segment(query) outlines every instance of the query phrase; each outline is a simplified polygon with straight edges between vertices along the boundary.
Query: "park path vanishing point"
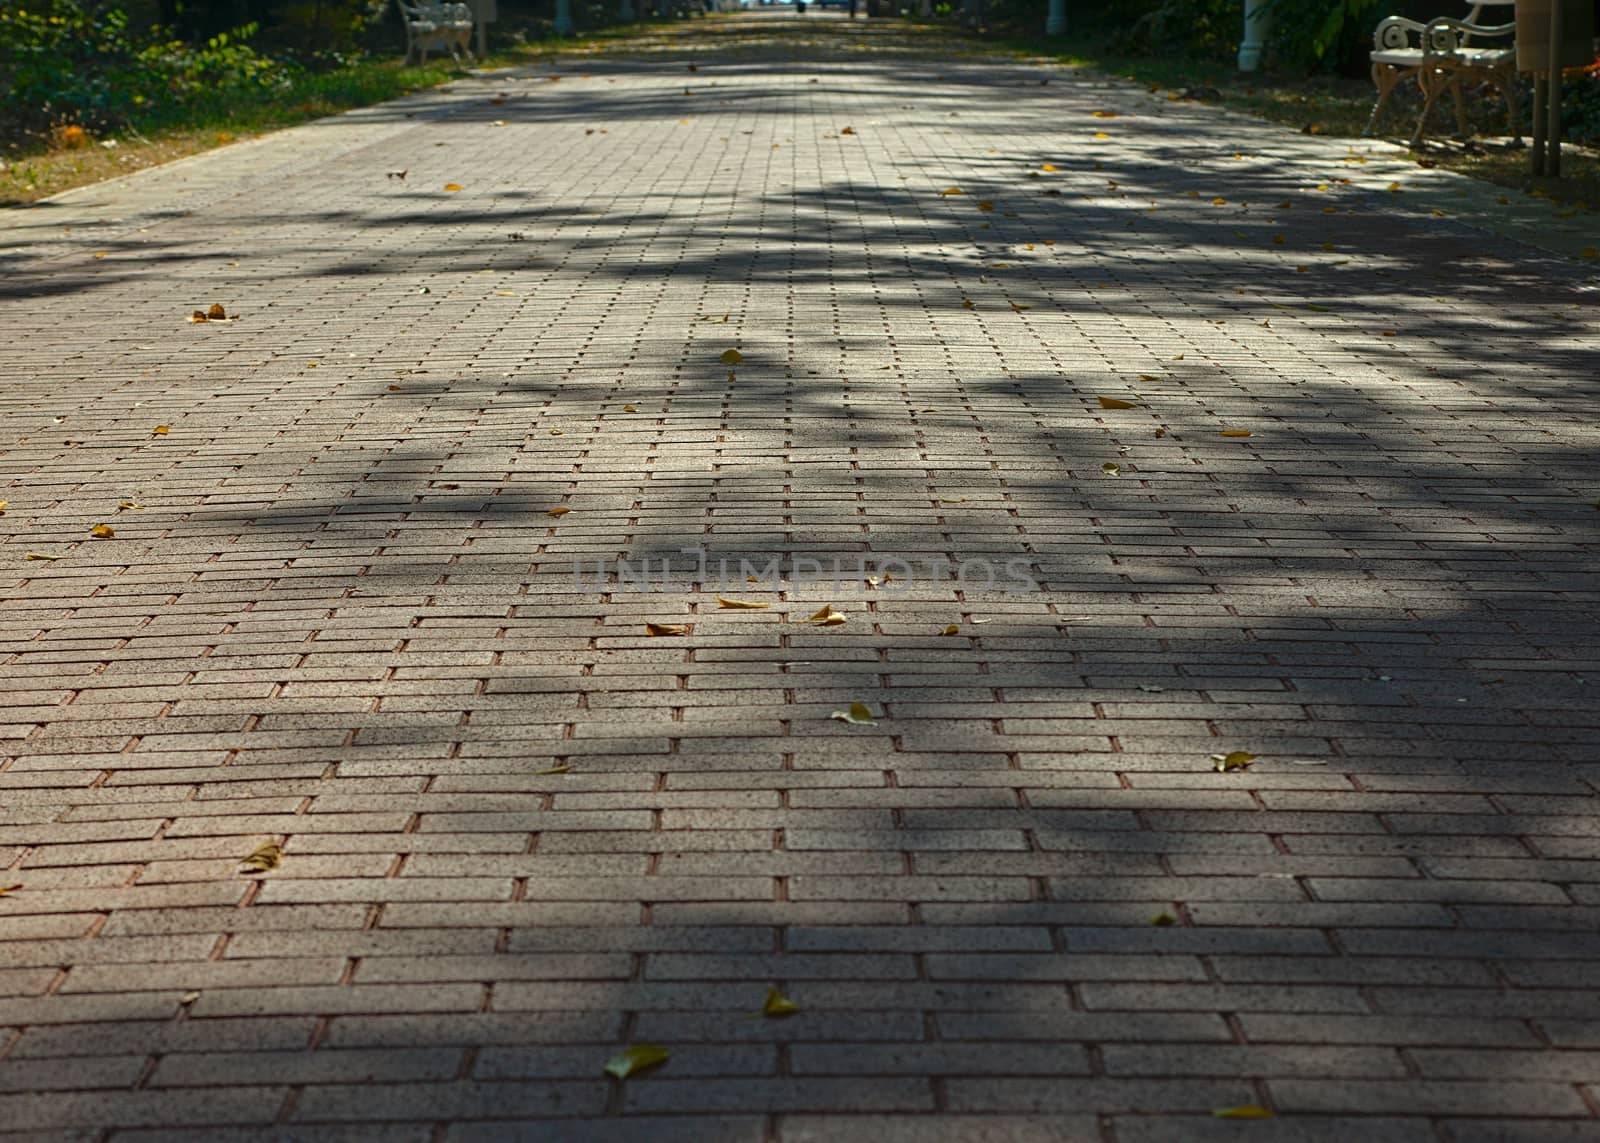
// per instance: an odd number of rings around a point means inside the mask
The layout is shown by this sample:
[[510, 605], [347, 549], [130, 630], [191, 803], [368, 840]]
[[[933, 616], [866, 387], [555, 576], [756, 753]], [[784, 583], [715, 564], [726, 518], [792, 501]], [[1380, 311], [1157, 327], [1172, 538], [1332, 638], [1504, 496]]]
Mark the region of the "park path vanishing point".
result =
[[[1385, 190], [1405, 164], [1084, 73], [976, 57], [932, 57], [884, 26], [745, 17], [660, 36], [654, 52], [477, 79], [5, 214], [4, 349], [4, 710], [0, 735], [0, 1141], [829, 1141], [1542, 1143], [1600, 1138], [1600, 692], [1596, 289], [1582, 268], [1476, 232]], [[668, 1064], [617, 1083], [601, 1068], [636, 1043], [669, 1048]], [[1255, 1104], [1277, 1120], [1230, 1124], [1214, 1112]], [[769, 988], [799, 1007], [785, 1019], [761, 1016]], [[238, 321], [189, 322], [215, 302]], [[1258, 757], [1220, 773], [1212, 754]]]

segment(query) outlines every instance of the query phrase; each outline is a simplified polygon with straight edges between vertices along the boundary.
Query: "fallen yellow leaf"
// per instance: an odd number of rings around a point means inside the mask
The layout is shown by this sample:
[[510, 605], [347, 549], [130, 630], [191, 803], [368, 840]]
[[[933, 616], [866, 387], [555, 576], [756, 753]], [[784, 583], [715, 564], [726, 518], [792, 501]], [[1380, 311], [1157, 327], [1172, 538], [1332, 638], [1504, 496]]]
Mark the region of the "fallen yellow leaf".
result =
[[1110, 398], [1101, 396], [1097, 398], [1099, 405], [1102, 409], [1132, 409], [1138, 407], [1136, 403], [1120, 399]]
[[1121, 466], [1113, 462], [1107, 462], [1102, 465], [1102, 472], [1106, 475], [1116, 477], [1121, 475]]
[[1052, 164], [1048, 163], [1043, 163], [1040, 168], [1041, 171], [1050, 172], [1056, 172], [1059, 168]]
[[104, 524], [99, 524], [94, 526], [90, 530], [90, 535], [95, 538], [114, 538], [115, 534], [114, 530], [110, 525]]
[[642, 1044], [629, 1047], [613, 1057], [605, 1064], [604, 1071], [619, 1080], [623, 1080], [634, 1074], [662, 1065], [670, 1059], [670, 1051], [662, 1046], [650, 1044]]
[[994, 208], [994, 203], [990, 200], [980, 200], [977, 205], [979, 210], [983, 212], [991, 212]]
[[666, 624], [646, 623], [647, 634], [651, 636], [677, 636], [686, 634], [687, 626]]
[[768, 1018], [783, 1018], [791, 1015], [799, 1011], [799, 1005], [784, 996], [776, 989], [769, 989], [766, 995], [762, 1014]]
[[1259, 1105], [1247, 1104], [1229, 1108], [1215, 1109], [1213, 1113], [1213, 1117], [1227, 1119], [1262, 1119], [1274, 1117], [1275, 1112]]
[[1232, 437], [1236, 438], [1249, 437], [1253, 434], [1248, 430], [1223, 430], [1218, 434], [1225, 437]]
[[766, 609], [770, 607], [770, 603], [749, 601], [726, 598], [719, 595], [717, 601], [720, 608], [727, 609]]
[[168, 435], [169, 431], [169, 425], [158, 425], [153, 430], [153, 435]]
[[947, 626], [942, 630], [941, 635], [948, 636], [958, 635], [960, 632], [960, 625], [952, 624]]
[[1104, 110], [1098, 110], [1093, 113], [1094, 117], [1104, 119], [1114, 118], [1118, 117], [1118, 113]]
[[571, 511], [570, 507], [566, 506], [557, 506], [547, 510], [546, 515], [553, 517], [558, 517], [563, 516]]
[[[145, 506], [130, 500], [125, 499], [119, 501], [117, 507], [118, 511], [144, 510]], [[3, 510], [5, 502], [0, 502], [0, 510]]]
[[940, 191], [939, 194], [946, 196], [962, 195], [965, 193], [962, 189], [955, 187], [951, 187]]
[[852, 702], [848, 711], [836, 710], [831, 713], [830, 718], [852, 724], [875, 725], [874, 720], [869, 708], [862, 702]]
[[64, 555], [27, 552], [24, 557], [26, 561], [53, 561], [63, 559]]
[[744, 360], [743, 355], [736, 349], [729, 348], [720, 356], [720, 360], [723, 364], [732, 365], [736, 365], [740, 363]]
[[550, 776], [568, 773], [571, 769], [570, 764], [563, 763], [535, 771], [535, 776]]
[[256, 848], [241, 861], [242, 871], [266, 872], [276, 868], [281, 864], [282, 848], [281, 844], [276, 842], [267, 842]]
[[1257, 756], [1245, 751], [1233, 751], [1226, 754], [1214, 754], [1210, 756], [1214, 771], [1226, 773], [1233, 770], [1246, 768]]
[[1177, 924], [1177, 918], [1171, 914], [1163, 912], [1152, 917], [1151, 922], [1152, 925], [1164, 927]]
[[1096, 139], [1109, 139], [1110, 135], [1105, 132], [1095, 132], [1093, 136]]
[[633, 405], [624, 405], [622, 411], [632, 413], [637, 411]]
[[461, 191], [464, 188], [459, 184], [451, 182], [453, 183], [448, 183], [443, 187], [444, 191], [453, 193]]

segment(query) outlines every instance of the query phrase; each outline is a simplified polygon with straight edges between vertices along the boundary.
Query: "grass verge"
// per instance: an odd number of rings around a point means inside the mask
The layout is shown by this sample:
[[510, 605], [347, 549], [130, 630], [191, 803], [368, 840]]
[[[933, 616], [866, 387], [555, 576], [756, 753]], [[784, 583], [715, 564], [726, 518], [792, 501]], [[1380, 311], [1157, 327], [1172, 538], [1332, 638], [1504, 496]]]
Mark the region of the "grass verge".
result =
[[[367, 58], [332, 71], [300, 76], [289, 89], [233, 97], [215, 106], [185, 108], [175, 116], [147, 118], [122, 131], [97, 138], [78, 132], [58, 132], [50, 141], [10, 142], [0, 154], [0, 206], [24, 205], [62, 192], [178, 159], [230, 143], [344, 111], [368, 106], [463, 77], [467, 72], [447, 58], [420, 66], [404, 66], [400, 60]], [[521, 46], [475, 63], [474, 68], [524, 65], [569, 54], [593, 53], [598, 46], [623, 41], [649, 31], [653, 25], [641, 23], [558, 41]]]

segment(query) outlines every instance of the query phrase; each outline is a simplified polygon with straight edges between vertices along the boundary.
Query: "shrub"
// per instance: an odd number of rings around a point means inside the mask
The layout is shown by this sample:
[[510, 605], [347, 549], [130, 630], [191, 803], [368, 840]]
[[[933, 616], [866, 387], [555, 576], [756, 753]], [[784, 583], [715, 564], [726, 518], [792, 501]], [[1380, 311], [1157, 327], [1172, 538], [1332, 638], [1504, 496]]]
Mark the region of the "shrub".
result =
[[1562, 89], [1562, 123], [1564, 135], [1576, 142], [1592, 146], [1600, 145], [1600, 55], [1594, 64], [1580, 72], [1567, 74]]
[[136, 117], [147, 119], [244, 90], [268, 89], [288, 83], [294, 67], [256, 52], [247, 42], [255, 27], [221, 33], [198, 45], [177, 40], [157, 29], [136, 34], [120, 8], [94, 9], [81, 0], [44, 0], [37, 8], [0, 7], [0, 118], [9, 134], [36, 137], [69, 125], [94, 133], [123, 128]]

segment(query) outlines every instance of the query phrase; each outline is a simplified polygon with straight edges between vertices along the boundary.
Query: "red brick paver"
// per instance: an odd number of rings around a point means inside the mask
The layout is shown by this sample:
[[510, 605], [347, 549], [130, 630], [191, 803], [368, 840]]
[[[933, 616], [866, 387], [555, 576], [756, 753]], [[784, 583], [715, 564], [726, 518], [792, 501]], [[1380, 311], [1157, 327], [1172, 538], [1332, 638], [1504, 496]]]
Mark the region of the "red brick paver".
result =
[[[1065, 69], [865, 52], [718, 52], [701, 39], [695, 74], [679, 54], [485, 78], [81, 194], [6, 219], [5, 487], [0, 842], [0, 897], [0, 1140], [557, 1140], [1163, 1143], [1236, 1139], [1456, 1143], [1600, 1138], [1600, 767], [1595, 284], [1580, 268], [1467, 228], [1388, 191], [1397, 162]], [[622, 1045], [667, 1045], [669, 1064], [619, 1085], [600, 1070]], [[268, 840], [284, 844], [280, 868], [241, 875], [239, 860]], [[1212, 1112], [1248, 1103], [1275, 1109], [1275, 1122], [1226, 1123]], [[754, 1018], [772, 987], [800, 1005], [787, 1020]], [[1214, 772], [1212, 753], [1254, 752], [1248, 769]], [[188, 323], [214, 301], [240, 321]], [[616, 580], [646, 559], [655, 588]], [[865, 702], [873, 726], [830, 717]], [[845, 623], [805, 622], [830, 603]]]

